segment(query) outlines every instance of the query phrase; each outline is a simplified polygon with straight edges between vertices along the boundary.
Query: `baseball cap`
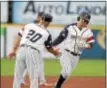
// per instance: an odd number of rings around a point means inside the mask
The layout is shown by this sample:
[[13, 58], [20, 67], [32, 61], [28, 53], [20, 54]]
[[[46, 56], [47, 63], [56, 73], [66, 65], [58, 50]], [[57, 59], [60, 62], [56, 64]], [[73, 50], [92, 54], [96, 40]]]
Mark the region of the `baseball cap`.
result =
[[43, 16], [43, 20], [47, 22], [52, 22], [53, 17], [51, 17], [53, 16], [47, 13], [46, 12]]
[[84, 11], [80, 13], [79, 17], [80, 17], [88, 21], [90, 21], [91, 17], [91, 16], [88, 12]]

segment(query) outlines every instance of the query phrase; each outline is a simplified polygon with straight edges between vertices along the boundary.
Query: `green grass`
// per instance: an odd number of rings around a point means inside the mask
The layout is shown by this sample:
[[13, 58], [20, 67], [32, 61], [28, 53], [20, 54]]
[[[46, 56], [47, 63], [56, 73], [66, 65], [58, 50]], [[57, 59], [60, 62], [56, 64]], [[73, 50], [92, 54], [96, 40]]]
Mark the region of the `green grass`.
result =
[[78, 64], [76, 69], [73, 71], [73, 75], [79, 76], [77, 75], [84, 76], [105, 76], [105, 68], [106, 64], [105, 66], [105, 60], [80, 60], [79, 64]]
[[[75, 76], [105, 76], [105, 60], [80, 60], [76, 68], [76, 69], [73, 70], [72, 75]], [[46, 76], [56, 76], [60, 74], [61, 68], [60, 64], [58, 60], [45, 60], [45, 72]], [[6, 75], [10, 76], [8, 75], [13, 75], [14, 71], [15, 60], [10, 60], [2, 59], [1, 62], [1, 75], [6, 76]]]

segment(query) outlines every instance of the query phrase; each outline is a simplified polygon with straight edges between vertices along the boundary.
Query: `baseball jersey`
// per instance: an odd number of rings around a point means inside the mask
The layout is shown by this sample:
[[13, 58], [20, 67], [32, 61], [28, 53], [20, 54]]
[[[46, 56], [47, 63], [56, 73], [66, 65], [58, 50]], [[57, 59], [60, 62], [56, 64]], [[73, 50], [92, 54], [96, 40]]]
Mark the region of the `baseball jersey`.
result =
[[46, 48], [50, 48], [52, 45], [52, 41], [51, 36], [47, 30], [48, 29], [45, 29], [41, 27], [37, 24], [31, 23], [32, 24], [28, 24], [24, 26], [24, 31], [23, 29], [19, 31], [18, 35], [22, 36], [21, 40], [20, 45], [25, 44], [25, 45], [29, 45], [39, 50], [40, 51], [44, 49], [44, 46], [46, 46]]
[[64, 42], [64, 49], [67, 49], [72, 52], [79, 54], [81, 54], [84, 48], [80, 48], [81, 46], [87, 43], [93, 43], [94, 41], [93, 33], [92, 32], [88, 27], [84, 27], [84, 28], [80, 30], [76, 25], [76, 23], [68, 25], [67, 25], [64, 29], [60, 34], [57, 39], [55, 39], [54, 43], [53, 41], [53, 46], [54, 46], [62, 42], [63, 40]]

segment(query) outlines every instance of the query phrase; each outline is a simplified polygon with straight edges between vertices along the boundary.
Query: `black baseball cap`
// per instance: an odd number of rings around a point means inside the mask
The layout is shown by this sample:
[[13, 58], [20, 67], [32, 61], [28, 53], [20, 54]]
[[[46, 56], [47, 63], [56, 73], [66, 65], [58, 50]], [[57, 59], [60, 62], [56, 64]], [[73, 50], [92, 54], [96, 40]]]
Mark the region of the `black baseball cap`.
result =
[[46, 12], [43, 16], [43, 20], [47, 22], [52, 22], [53, 16], [47, 13]]

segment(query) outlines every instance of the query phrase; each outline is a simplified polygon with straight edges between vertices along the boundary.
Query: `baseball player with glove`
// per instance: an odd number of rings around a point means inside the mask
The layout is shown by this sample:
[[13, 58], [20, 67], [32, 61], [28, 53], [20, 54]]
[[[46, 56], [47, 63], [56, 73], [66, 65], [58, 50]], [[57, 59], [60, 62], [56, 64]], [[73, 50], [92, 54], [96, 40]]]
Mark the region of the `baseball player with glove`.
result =
[[13, 88], [20, 88], [23, 72], [24, 72], [26, 68], [27, 70], [29, 75], [30, 83], [30, 88], [38, 88], [38, 81], [40, 66], [40, 60], [42, 59], [41, 56], [41, 52], [43, 51], [44, 47], [46, 47], [48, 51], [52, 53], [56, 56], [60, 54], [57, 49], [55, 51], [52, 47], [52, 41], [51, 36], [47, 30], [48, 25], [49, 25], [52, 20], [52, 16], [49, 14], [44, 14], [41, 21], [40, 21], [39, 25], [38, 25], [34, 23], [28, 24], [24, 26], [23, 30], [18, 33], [19, 36], [22, 36], [17, 38], [19, 39], [16, 40], [20, 40], [20, 44], [18, 43], [19, 41], [14, 42], [14, 47], [12, 51], [14, 53], [9, 54], [9, 58], [10, 57], [15, 55], [14, 51], [15, 53], [18, 45], [19, 46], [18, 53], [17, 51], [16, 58], [15, 71], [13, 84]]
[[64, 41], [64, 45], [61, 56], [59, 57], [60, 59], [60, 63], [62, 67], [61, 73], [57, 82], [56, 83], [54, 88], [61, 88], [62, 85], [65, 81], [70, 75], [73, 69], [74, 68], [75, 68], [79, 60], [80, 56], [81, 55], [83, 50], [86, 49], [91, 49], [92, 47], [92, 45], [95, 40], [94, 40], [92, 31], [88, 28], [88, 24], [91, 18], [91, 17], [89, 13], [85, 11], [81, 12], [79, 16], [77, 18], [77, 23], [72, 23], [74, 24], [67, 25], [57, 38], [54, 40], [53, 45], [54, 46], [55, 46], [62, 42], [63, 41]]

